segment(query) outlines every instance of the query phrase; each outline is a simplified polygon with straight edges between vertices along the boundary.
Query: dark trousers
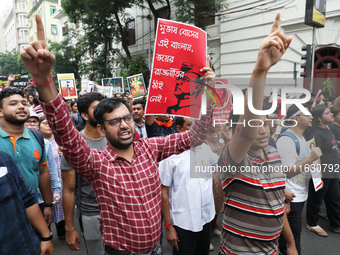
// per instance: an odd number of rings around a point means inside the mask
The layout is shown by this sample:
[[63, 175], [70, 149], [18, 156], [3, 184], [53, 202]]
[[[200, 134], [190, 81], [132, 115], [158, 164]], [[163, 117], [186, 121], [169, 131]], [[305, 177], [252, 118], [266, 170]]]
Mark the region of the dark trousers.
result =
[[323, 184], [324, 182], [323, 188], [316, 192], [315, 193], [314, 186], [311, 179], [309, 186], [309, 193], [307, 203], [307, 212], [306, 216], [307, 220], [307, 225], [314, 226], [318, 225], [320, 206], [321, 208], [322, 200], [324, 199], [330, 224], [333, 227], [340, 227], [340, 193], [339, 180], [335, 178], [329, 179], [331, 178], [323, 178]]
[[210, 239], [211, 237], [212, 223], [210, 222], [206, 224], [203, 227], [202, 231], [198, 232], [194, 232], [186, 230], [183, 229], [176, 226], [174, 226], [178, 235], [180, 242], [178, 243], [179, 249], [179, 251], [176, 250], [176, 248], [173, 248], [173, 255], [209, 255]]
[[[296, 202], [291, 202], [290, 205], [290, 212], [287, 216], [289, 223], [291, 229], [294, 237], [296, 248], [298, 252], [299, 255], [301, 254], [301, 247], [300, 243], [302, 227], [302, 211], [304, 206], [304, 202], [300, 202], [294, 203]], [[286, 255], [287, 251], [286, 242], [283, 236], [281, 235], [279, 239], [279, 246], [280, 254], [282, 254]]]

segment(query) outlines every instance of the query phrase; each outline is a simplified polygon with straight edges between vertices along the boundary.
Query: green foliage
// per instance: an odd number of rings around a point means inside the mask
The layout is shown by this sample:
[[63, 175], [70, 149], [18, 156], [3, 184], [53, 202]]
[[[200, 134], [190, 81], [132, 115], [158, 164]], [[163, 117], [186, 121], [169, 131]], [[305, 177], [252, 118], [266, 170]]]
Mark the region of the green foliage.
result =
[[[133, 56], [130, 62], [125, 58], [121, 55], [120, 58], [119, 63], [121, 63], [121, 70], [119, 75], [123, 77], [124, 81], [125, 81], [126, 81], [126, 77], [142, 73], [143, 75], [146, 86], [148, 86], [150, 78], [150, 70], [146, 61], [142, 56], [134, 57]], [[127, 88], [124, 89], [127, 90]]]
[[227, 8], [226, 2], [225, 4], [223, 0], [176, 0], [174, 4], [177, 8], [176, 15], [176, 20], [193, 24], [203, 29], [209, 24], [211, 19], [214, 19], [217, 12]]
[[8, 51], [4, 53], [0, 53], [0, 74], [4, 75], [15, 74], [27, 73], [28, 72], [24, 66], [21, 60], [20, 55], [19, 53], [15, 51], [13, 52], [8, 52]]
[[92, 64], [100, 65], [100, 68], [97, 70], [102, 77], [110, 77], [110, 64], [114, 61], [113, 56], [117, 50], [111, 48], [112, 42], [122, 42], [125, 51], [128, 57], [130, 57], [130, 52], [128, 51], [126, 33], [125, 21], [129, 19], [128, 15], [125, 14], [125, 9], [132, 7], [134, 1], [124, 0], [117, 0], [113, 1], [105, 0], [62, 0], [62, 6], [72, 22], [74, 23], [81, 22], [83, 27], [82, 28], [85, 32], [85, 38], [83, 46], [93, 53], [92, 60]]
[[326, 99], [329, 99], [333, 94], [333, 84], [330, 78], [328, 78], [322, 83], [323, 85], [321, 89], [322, 91], [322, 95], [324, 95]]
[[49, 50], [55, 55], [56, 59], [52, 72], [56, 74], [59, 73], [74, 73], [79, 86], [80, 81], [82, 72], [84, 69], [84, 63], [86, 63], [86, 49], [82, 46], [84, 38], [75, 30], [69, 30], [67, 34], [64, 37], [63, 41], [59, 43], [57, 42], [50, 42]]

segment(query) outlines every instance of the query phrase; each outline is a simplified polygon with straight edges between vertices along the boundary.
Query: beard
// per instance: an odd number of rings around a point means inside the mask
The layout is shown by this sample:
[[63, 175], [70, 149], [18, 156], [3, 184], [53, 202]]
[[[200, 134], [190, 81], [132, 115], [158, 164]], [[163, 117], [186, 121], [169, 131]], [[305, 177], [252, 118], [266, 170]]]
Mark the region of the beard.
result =
[[123, 141], [119, 139], [115, 138], [114, 138], [110, 135], [107, 132], [106, 137], [106, 138], [111, 146], [118, 149], [124, 150], [129, 148], [133, 142], [135, 137], [135, 130], [132, 130], [131, 128], [132, 137], [128, 140], [132, 140], [130, 141]]
[[94, 127], [96, 128], [97, 127], [97, 123], [94, 118], [90, 117], [92, 116], [87, 116], [89, 117], [89, 124]]
[[7, 115], [4, 111], [4, 119], [9, 123], [13, 125], [20, 126], [24, 125], [24, 124], [29, 118], [29, 116], [28, 113], [26, 117], [22, 119], [18, 119], [15, 114], [14, 116], [12, 115]]

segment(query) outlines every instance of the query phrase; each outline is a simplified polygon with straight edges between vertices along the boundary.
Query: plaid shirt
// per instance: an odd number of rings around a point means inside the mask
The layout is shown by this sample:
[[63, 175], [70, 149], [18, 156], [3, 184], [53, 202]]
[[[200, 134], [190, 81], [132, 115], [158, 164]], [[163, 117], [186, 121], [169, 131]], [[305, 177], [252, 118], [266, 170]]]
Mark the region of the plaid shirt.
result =
[[74, 127], [65, 104], [60, 95], [49, 103], [42, 103], [45, 114], [56, 140], [66, 159], [80, 175], [86, 178], [95, 192], [99, 206], [101, 219], [100, 223], [102, 235], [105, 245], [120, 250], [135, 253], [146, 253], [156, 246], [161, 234], [161, 184], [157, 164], [161, 160], [190, 148], [190, 143], [195, 146], [205, 140], [211, 119], [211, 112], [201, 120], [200, 125], [194, 124], [190, 136], [190, 131], [175, 134], [165, 137], [139, 139], [133, 143], [134, 153], [131, 163], [114, 153], [108, 146], [100, 152], [89, 147], [83, 138]]

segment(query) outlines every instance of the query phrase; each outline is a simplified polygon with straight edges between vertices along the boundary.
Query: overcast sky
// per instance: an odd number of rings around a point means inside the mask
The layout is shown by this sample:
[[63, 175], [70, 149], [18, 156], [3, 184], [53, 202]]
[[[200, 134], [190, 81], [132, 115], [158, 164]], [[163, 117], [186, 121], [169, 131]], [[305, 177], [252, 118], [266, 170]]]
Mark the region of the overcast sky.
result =
[[0, 0], [0, 16], [6, 15], [4, 13], [8, 6], [12, 6], [12, 0]]

